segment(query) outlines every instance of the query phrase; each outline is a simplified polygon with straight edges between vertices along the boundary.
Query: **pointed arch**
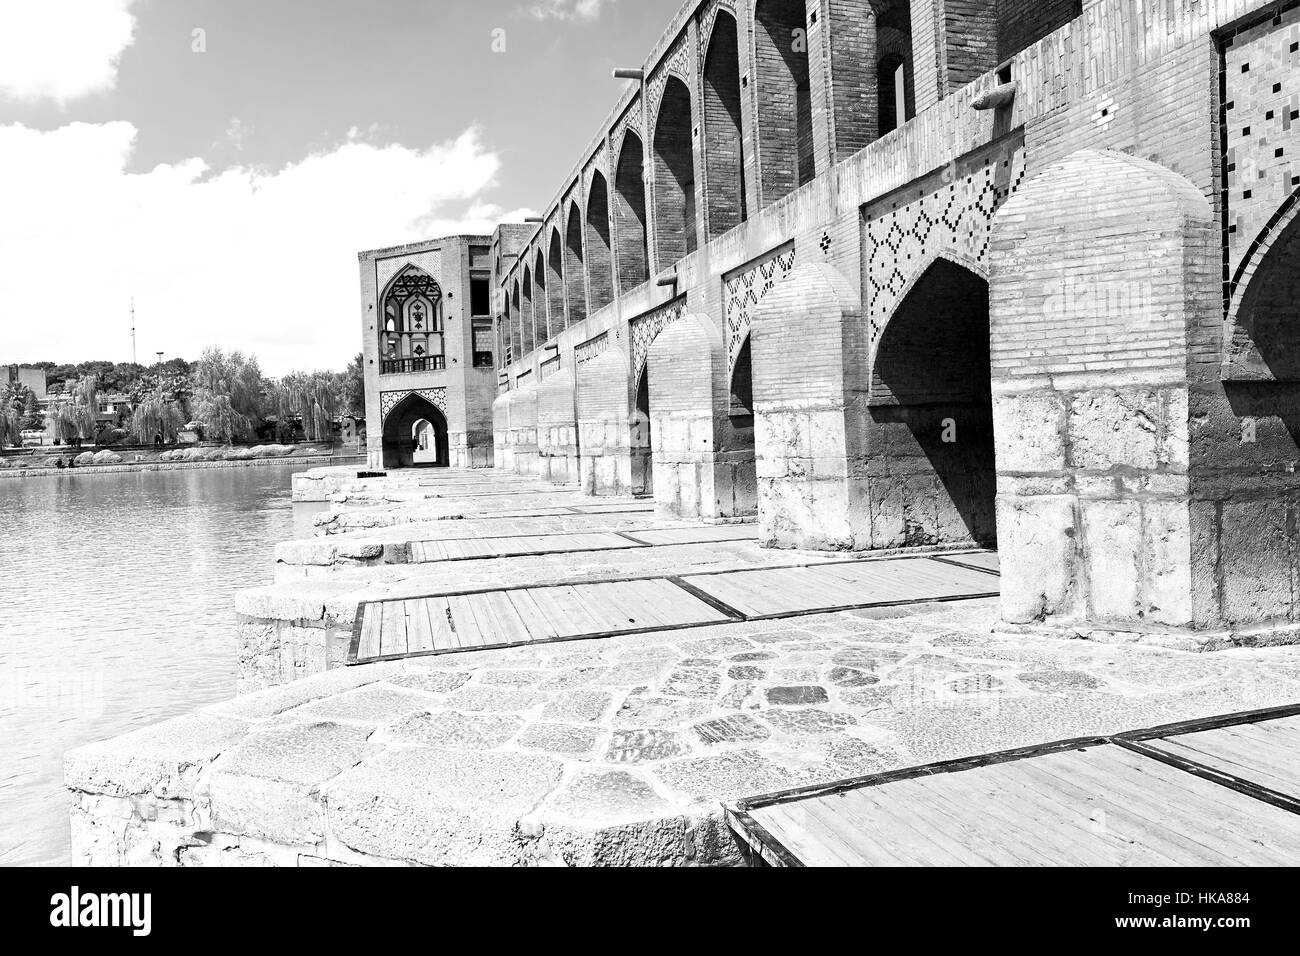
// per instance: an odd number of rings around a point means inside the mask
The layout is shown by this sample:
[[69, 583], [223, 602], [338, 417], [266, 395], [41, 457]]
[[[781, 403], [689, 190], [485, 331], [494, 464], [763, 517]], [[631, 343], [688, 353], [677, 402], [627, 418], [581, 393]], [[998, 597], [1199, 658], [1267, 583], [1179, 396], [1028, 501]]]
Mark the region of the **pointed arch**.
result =
[[512, 349], [512, 361], [517, 361], [526, 354], [523, 350], [523, 314], [521, 310], [520, 283], [517, 277], [514, 282], [511, 294], [511, 324], [510, 329]]
[[587, 291], [584, 261], [583, 226], [579, 205], [574, 201], [570, 206], [566, 224], [565, 259], [565, 294], [568, 308], [569, 324], [572, 325], [585, 320], [587, 316]]
[[630, 130], [625, 133], [616, 168], [615, 181], [614, 218], [619, 294], [625, 293], [649, 280], [646, 202], [644, 175], [644, 146], [639, 137]]
[[698, 241], [696, 228], [695, 171], [693, 147], [691, 94], [685, 83], [671, 75], [665, 83], [653, 132], [654, 180], [656, 267], [663, 269], [695, 251]]
[[[449, 460], [448, 427], [446, 417], [439, 408], [422, 395], [413, 392], [396, 404], [384, 419], [382, 443], [384, 467], [394, 469], [425, 465], [448, 466]], [[423, 421], [430, 425], [429, 449], [417, 448], [416, 425]]]
[[541, 347], [554, 333], [551, 327], [551, 318], [549, 312], [548, 279], [543, 251], [539, 247], [534, 260], [535, 268], [533, 273], [534, 289], [533, 299], [535, 332], [535, 344]]
[[704, 148], [706, 191], [706, 217], [709, 238], [717, 238], [748, 219], [745, 166], [737, 23], [730, 14], [720, 11], [716, 17], [704, 64], [703, 104]]
[[536, 318], [531, 270], [530, 266], [526, 263], [523, 270], [522, 293], [522, 342], [520, 359], [525, 357], [534, 351], [537, 345], [536, 334]]
[[755, 69], [757, 76], [760, 182], [763, 204], [769, 204], [783, 197], [815, 177], [812, 129], [811, 89], [808, 63], [806, 11], [803, 0], [758, 0], [754, 15]]
[[558, 227], [552, 227], [547, 257], [547, 280], [549, 324], [549, 334], [551, 338], [557, 335], [567, 327], [569, 323], [566, 312], [566, 300], [563, 245]]
[[596, 312], [610, 304], [615, 295], [612, 267], [612, 252], [608, 187], [604, 175], [599, 171], [594, 171], [588, 191], [585, 228], [586, 244], [586, 267], [591, 312]]
[[443, 368], [445, 361], [445, 349], [442, 332], [443, 293], [439, 284], [429, 273], [411, 263], [399, 270], [386, 285], [380, 299], [380, 317], [378, 335], [381, 374], [427, 371]]

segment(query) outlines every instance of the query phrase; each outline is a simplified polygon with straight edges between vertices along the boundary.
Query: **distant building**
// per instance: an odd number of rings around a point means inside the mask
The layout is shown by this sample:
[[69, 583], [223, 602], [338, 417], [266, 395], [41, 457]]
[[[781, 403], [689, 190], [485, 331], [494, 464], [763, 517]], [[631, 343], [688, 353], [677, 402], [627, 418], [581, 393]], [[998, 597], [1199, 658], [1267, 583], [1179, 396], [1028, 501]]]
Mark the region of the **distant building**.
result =
[[489, 467], [493, 464], [492, 405], [497, 389], [491, 297], [491, 236], [455, 236], [360, 253], [368, 422], [379, 423], [369, 431], [368, 452], [372, 466], [389, 468], [427, 465]]
[[22, 383], [34, 392], [38, 401], [45, 401], [47, 397], [47, 383], [45, 370], [34, 366], [16, 365], [3, 366], [4, 381], [9, 385]]

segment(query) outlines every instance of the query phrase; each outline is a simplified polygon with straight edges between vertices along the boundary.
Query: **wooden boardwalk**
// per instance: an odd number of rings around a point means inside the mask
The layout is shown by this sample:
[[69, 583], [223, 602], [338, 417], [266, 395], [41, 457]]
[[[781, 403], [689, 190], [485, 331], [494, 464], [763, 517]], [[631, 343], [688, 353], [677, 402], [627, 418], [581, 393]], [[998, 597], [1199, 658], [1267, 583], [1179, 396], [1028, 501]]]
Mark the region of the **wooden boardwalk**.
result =
[[469, 539], [442, 539], [411, 542], [409, 556], [411, 563], [419, 563], [611, 550], [624, 550], [666, 545], [703, 544], [727, 541], [757, 540], [758, 532], [754, 525], [730, 525], [713, 527], [658, 530], [645, 529], [614, 532], [564, 532], [529, 535], [494, 536]]
[[779, 866], [1290, 866], [1300, 862], [1300, 706], [1191, 722], [1111, 737], [1069, 741], [898, 771], [822, 787], [756, 797], [727, 809], [731, 829], [751, 848], [756, 862]]
[[[484, 588], [469, 592], [367, 602], [358, 608], [348, 664], [552, 641], [575, 640], [813, 614], [839, 610], [990, 597], [998, 594], [995, 574], [925, 557], [904, 557], [696, 574], [678, 578], [661, 574], [637, 578], [512, 588]], [[704, 542], [744, 539], [743, 525], [712, 529], [689, 528], [621, 535], [601, 533], [453, 540], [418, 543], [422, 560], [463, 560], [468, 558], [568, 552], [605, 547], [650, 548], [682, 544], [681, 536], [705, 534]]]

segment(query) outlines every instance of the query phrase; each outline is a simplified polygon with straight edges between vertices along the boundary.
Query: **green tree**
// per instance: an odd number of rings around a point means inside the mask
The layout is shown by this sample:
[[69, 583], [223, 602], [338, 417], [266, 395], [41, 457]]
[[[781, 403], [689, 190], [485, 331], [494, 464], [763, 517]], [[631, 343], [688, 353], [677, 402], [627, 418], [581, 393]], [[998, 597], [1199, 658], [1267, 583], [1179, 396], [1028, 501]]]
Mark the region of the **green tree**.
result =
[[344, 374], [345, 382], [344, 407], [343, 412], [358, 418], [365, 418], [365, 392], [364, 353], [358, 353], [349, 365]]
[[185, 419], [179, 404], [160, 386], [150, 393], [142, 397], [136, 404], [130, 420], [129, 431], [133, 441], [144, 444], [154, 443], [159, 437], [166, 443], [178, 442], [180, 430], [184, 427]]
[[21, 428], [28, 430], [39, 429], [43, 427], [43, 418], [35, 392], [28, 388], [24, 388], [25, 393], [21, 415]]
[[196, 417], [203, 427], [205, 438], [229, 444], [236, 440], [252, 436], [253, 424], [249, 417], [237, 411], [230, 395], [218, 394], [201, 388], [197, 394]]
[[15, 445], [21, 444], [20, 393], [19, 389], [12, 386], [6, 386], [0, 393], [0, 448]]
[[65, 444], [80, 440], [93, 440], [97, 426], [98, 392], [97, 377], [90, 373], [72, 383], [65, 383], [64, 392], [66, 397], [50, 403], [45, 418], [46, 427]]

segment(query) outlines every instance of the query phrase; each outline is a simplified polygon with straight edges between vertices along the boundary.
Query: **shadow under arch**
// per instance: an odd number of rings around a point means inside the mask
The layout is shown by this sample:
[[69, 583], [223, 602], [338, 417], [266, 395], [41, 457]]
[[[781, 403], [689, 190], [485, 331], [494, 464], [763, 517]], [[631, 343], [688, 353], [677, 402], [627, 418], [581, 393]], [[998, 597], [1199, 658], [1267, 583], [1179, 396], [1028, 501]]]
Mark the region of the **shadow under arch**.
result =
[[873, 480], [873, 498], [889, 503], [887, 520], [895, 524], [901, 545], [910, 547], [971, 541], [990, 547], [996, 544], [995, 500], [996, 484], [990, 365], [989, 284], [983, 276], [941, 256], [925, 267], [885, 326], [872, 354], [866, 428], [873, 459], [887, 463]]
[[[385, 418], [383, 429], [383, 463], [385, 468], [393, 469], [416, 467], [447, 467], [449, 463], [448, 421], [442, 411], [430, 401], [417, 393], [412, 393], [400, 401]], [[417, 444], [416, 425], [422, 421], [427, 422], [432, 433], [428, 440], [430, 454], [422, 453]]]

